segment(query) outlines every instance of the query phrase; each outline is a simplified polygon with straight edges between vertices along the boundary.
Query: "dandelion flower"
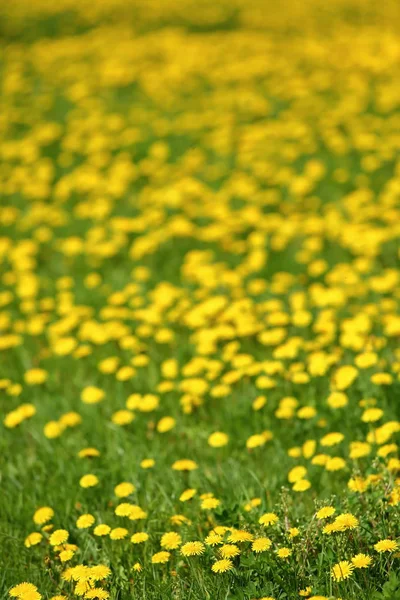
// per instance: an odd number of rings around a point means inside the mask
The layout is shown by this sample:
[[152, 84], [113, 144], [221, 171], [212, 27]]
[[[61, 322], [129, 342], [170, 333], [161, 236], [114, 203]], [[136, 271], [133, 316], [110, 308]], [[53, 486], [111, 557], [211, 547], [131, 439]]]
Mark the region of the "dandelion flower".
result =
[[173, 471], [174, 470], [181, 471], [190, 471], [194, 470], [198, 468], [197, 464], [192, 460], [188, 459], [181, 459], [176, 461], [175, 461], [172, 466]]
[[85, 529], [91, 527], [95, 521], [95, 519], [93, 515], [89, 514], [85, 514], [83, 515], [82, 515], [77, 519], [76, 524], [79, 529]]
[[252, 550], [257, 553], [259, 553], [263, 552], [267, 550], [271, 547], [272, 543], [270, 539], [266, 537], [260, 537], [262, 538], [257, 538], [253, 541], [252, 546]]
[[288, 480], [290, 483], [294, 483], [304, 478], [307, 473], [307, 469], [303, 466], [297, 466], [293, 468], [289, 472], [288, 476]]
[[48, 507], [42, 507], [38, 509], [37, 509], [33, 516], [33, 520], [36, 524], [41, 525], [51, 520], [54, 515], [54, 511], [52, 508]]
[[43, 537], [41, 533], [35, 532], [33, 532], [27, 536], [24, 542], [25, 547], [29, 548], [30, 547], [36, 545], [40, 543]]
[[62, 529], [58, 529], [53, 532], [50, 537], [49, 542], [52, 546], [56, 546], [62, 544], [63, 544], [68, 540], [69, 534], [67, 530]]
[[232, 544], [225, 544], [219, 548], [220, 555], [224, 558], [232, 558], [240, 554], [240, 550], [239, 549], [236, 545]]
[[34, 368], [29, 370], [25, 372], [24, 377], [25, 382], [29, 385], [33, 385], [40, 384], [44, 383], [47, 380], [48, 376], [48, 372], [43, 369], [38, 368]]
[[211, 568], [214, 573], [224, 573], [229, 571], [233, 569], [233, 564], [231, 560], [227, 559], [222, 559], [217, 561], [213, 564]]
[[126, 497], [133, 493], [135, 491], [135, 487], [132, 483], [128, 482], [122, 482], [115, 487], [114, 490], [115, 495], [120, 498]]
[[235, 543], [240, 542], [248, 542], [253, 540], [254, 539], [254, 535], [247, 531], [243, 530], [232, 529], [228, 537], [228, 540]]
[[79, 482], [79, 483], [82, 488], [88, 488], [96, 486], [99, 482], [99, 480], [97, 476], [93, 474], [89, 474], [82, 476]]
[[206, 545], [213, 546], [221, 544], [223, 541], [223, 537], [214, 532], [211, 532], [204, 540]]
[[354, 568], [353, 564], [351, 562], [344, 560], [346, 561], [341, 561], [332, 567], [331, 572], [331, 576], [335, 581], [339, 581], [347, 579], [351, 576]]
[[286, 547], [283, 547], [279, 549], [276, 551], [278, 557], [284, 559], [288, 558], [292, 553], [292, 551], [291, 549]]
[[75, 553], [73, 550], [64, 550], [60, 552], [59, 557], [61, 561], [63, 563], [68, 561], [72, 559]]
[[272, 525], [278, 522], [279, 520], [278, 516], [274, 513], [264, 513], [259, 519], [259, 523], [266, 526]]
[[385, 540], [381, 540], [374, 545], [374, 549], [378, 552], [380, 553], [387, 552], [392, 552], [398, 549], [398, 544], [396, 541], [388, 539], [383, 539]]
[[221, 432], [215, 432], [209, 436], [208, 440], [208, 444], [212, 447], [217, 448], [225, 446], [228, 443], [229, 439], [227, 435], [225, 433]]
[[382, 409], [374, 407], [365, 410], [361, 416], [361, 420], [366, 423], [370, 423], [378, 421], [383, 415], [384, 413]]
[[89, 568], [89, 577], [95, 581], [102, 580], [110, 576], [111, 574], [111, 570], [108, 566], [101, 564], [97, 565], [96, 565]]
[[109, 592], [101, 588], [93, 588], [89, 590], [84, 594], [84, 598], [90, 600], [94, 599], [99, 600], [107, 600], [110, 596]]
[[123, 539], [128, 535], [128, 531], [126, 528], [118, 527], [113, 529], [112, 529], [109, 534], [110, 539], [113, 540], [119, 540]]
[[201, 505], [201, 509], [206, 510], [211, 510], [217, 508], [220, 504], [220, 500], [216, 499], [218, 498], [210, 497], [212, 498], [206, 498], [202, 501]]
[[170, 552], [165, 551], [161, 551], [153, 555], [151, 560], [153, 564], [162, 564], [167, 563], [170, 557]]
[[139, 532], [134, 534], [131, 536], [131, 541], [133, 544], [137, 544], [145, 542], [149, 539], [149, 535], [147, 533], [143, 532]]
[[351, 558], [352, 563], [355, 568], [366, 568], [370, 566], [372, 562], [372, 558], [369, 556], [365, 554], [359, 553]]
[[95, 448], [89, 447], [90, 448], [85, 448], [79, 451], [78, 453], [78, 457], [81, 458], [91, 458], [100, 456], [100, 452]]
[[188, 542], [184, 544], [181, 548], [181, 553], [185, 556], [195, 556], [200, 555], [204, 553], [205, 548], [203, 543], [199, 541], [191, 541], [193, 542]]
[[326, 470], [331, 472], [340, 470], [346, 467], [346, 463], [344, 459], [340, 457], [332, 457], [327, 460], [325, 466]]
[[10, 589], [9, 594], [12, 597], [19, 598], [23, 599], [22, 598], [28, 594], [31, 593], [37, 592], [37, 588], [34, 584], [26, 582], [24, 582], [17, 585]]
[[325, 519], [331, 516], [335, 513], [335, 508], [331, 507], [332, 506], [328, 506], [320, 509], [316, 514], [316, 518], [319, 520]]
[[104, 391], [94, 386], [88, 386], [82, 391], [81, 396], [81, 400], [86, 404], [95, 404], [103, 400], [105, 396]]
[[184, 491], [179, 498], [179, 499], [181, 502], [185, 502], [191, 499], [196, 495], [197, 491], [196, 489], [188, 489]]
[[294, 492], [303, 492], [307, 490], [311, 487], [311, 484], [309, 480], [305, 479], [301, 479], [295, 482], [292, 488]]
[[157, 427], [157, 431], [160, 433], [164, 433], [169, 431], [175, 427], [176, 421], [174, 418], [167, 416], [168, 417], [164, 417], [158, 422]]
[[170, 532], [166, 533], [162, 536], [160, 544], [162, 548], [166, 548], [168, 550], [176, 549], [177, 548], [181, 545], [182, 541], [181, 537], [178, 533], [174, 532]]
[[334, 522], [338, 530], [343, 531], [349, 529], [354, 529], [358, 527], [359, 523], [358, 519], [354, 515], [350, 513], [344, 513], [337, 516]]
[[96, 526], [93, 531], [94, 535], [99, 536], [103, 536], [108, 535], [111, 530], [111, 527], [106, 524], [100, 524]]

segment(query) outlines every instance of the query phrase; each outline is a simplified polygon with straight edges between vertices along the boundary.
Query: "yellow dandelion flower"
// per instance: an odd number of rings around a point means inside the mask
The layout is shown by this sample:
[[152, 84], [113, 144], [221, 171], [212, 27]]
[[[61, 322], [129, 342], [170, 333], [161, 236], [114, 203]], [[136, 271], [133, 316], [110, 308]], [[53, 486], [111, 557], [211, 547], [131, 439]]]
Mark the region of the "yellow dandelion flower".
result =
[[339, 444], [344, 439], [344, 435], [341, 433], [337, 432], [334, 432], [327, 434], [321, 438], [320, 443], [322, 446], [326, 446], [330, 447]]
[[197, 491], [196, 489], [187, 489], [180, 495], [179, 499], [181, 502], [185, 502], [191, 499], [196, 495]]
[[233, 564], [231, 560], [227, 559], [222, 559], [217, 561], [213, 564], [211, 568], [214, 573], [224, 573], [229, 571], [233, 569]]
[[334, 523], [336, 527], [337, 527], [339, 531], [343, 531], [349, 529], [354, 529], [358, 527], [359, 523], [358, 519], [354, 515], [350, 513], [345, 513], [338, 515], [335, 519]]
[[98, 477], [96, 475], [92, 474], [88, 474], [83, 476], [82, 476], [79, 482], [79, 485], [83, 488], [89, 488], [98, 485], [99, 481]]
[[180, 526], [185, 523], [190, 524], [191, 524], [191, 522], [188, 518], [183, 515], [179, 514], [175, 514], [177, 515], [172, 515], [170, 518], [170, 520], [172, 524]]
[[205, 550], [204, 544], [202, 542], [198, 541], [191, 541], [193, 542], [188, 542], [184, 544], [181, 548], [181, 552], [183, 556], [197, 556], [203, 554]]
[[42, 534], [35, 532], [33, 532], [27, 536], [24, 542], [24, 545], [28, 548], [35, 545], [39, 544], [43, 538]]
[[99, 536], [105, 536], [109, 534], [111, 530], [111, 527], [106, 524], [100, 524], [96, 526], [93, 531], [94, 535]]
[[63, 563], [68, 561], [72, 559], [75, 553], [73, 550], [64, 550], [60, 552], [59, 557], [61, 562]]
[[293, 491], [298, 492], [303, 492], [307, 490], [311, 487], [311, 484], [309, 480], [305, 479], [301, 479], [301, 480], [296, 481], [292, 487]]
[[294, 483], [304, 478], [307, 473], [307, 469], [303, 466], [296, 466], [290, 470], [288, 476], [288, 480], [290, 483]]
[[213, 546], [223, 543], [223, 537], [214, 532], [211, 532], [204, 540], [206, 545]]
[[399, 546], [397, 542], [393, 540], [388, 539], [384, 539], [379, 541], [374, 545], [374, 549], [378, 552], [380, 553], [387, 552], [392, 552], [398, 549]]
[[359, 553], [351, 558], [352, 565], [356, 568], [367, 568], [371, 565], [372, 561], [371, 557], [365, 554]]
[[252, 406], [253, 410], [256, 411], [260, 410], [266, 405], [267, 401], [266, 397], [264, 396], [259, 396], [253, 401]]
[[126, 497], [135, 492], [135, 487], [132, 483], [128, 482], [123, 482], [119, 484], [114, 488], [114, 493], [117, 497], [121, 498]]
[[286, 547], [281, 547], [283, 548], [279, 548], [276, 553], [279, 558], [285, 559], [289, 558], [292, 553], [292, 551], [291, 549]]
[[48, 372], [43, 369], [38, 368], [34, 368], [29, 370], [25, 372], [24, 377], [25, 382], [29, 385], [35, 385], [44, 383], [47, 380], [48, 376]]
[[99, 388], [92, 386], [88, 386], [82, 390], [81, 397], [82, 402], [86, 404], [95, 404], [103, 400], [105, 396], [105, 392]]
[[332, 567], [331, 572], [331, 577], [336, 581], [341, 581], [349, 578], [352, 574], [354, 567], [351, 562], [344, 560], [346, 561], [341, 561]]
[[374, 408], [369, 408], [364, 411], [361, 417], [361, 420], [366, 423], [370, 423], [375, 422], [382, 418], [383, 414], [384, 414], [382, 409], [377, 408], [373, 407]]
[[76, 522], [76, 526], [80, 529], [85, 529], [91, 527], [95, 521], [95, 519], [93, 515], [89, 514], [84, 514], [79, 517]]
[[311, 419], [316, 416], [317, 412], [315, 408], [311, 406], [304, 406], [297, 411], [297, 416], [298, 418], [303, 420], [307, 420]]
[[86, 457], [90, 458], [94, 457], [98, 457], [100, 456], [100, 452], [97, 449], [89, 447], [90, 448], [85, 448], [79, 451], [78, 456], [80, 458], [86, 458]]
[[208, 440], [208, 444], [212, 447], [217, 448], [225, 446], [228, 443], [229, 439], [227, 435], [225, 433], [221, 432], [215, 432], [209, 436]]
[[337, 391], [342, 391], [350, 387], [357, 377], [358, 375], [358, 370], [354, 366], [350, 365], [345, 365], [338, 368], [333, 377], [333, 382], [335, 386]]
[[193, 460], [187, 459], [182, 459], [175, 461], [172, 466], [172, 469], [178, 471], [190, 471], [194, 470], [198, 468], [198, 466]]
[[165, 551], [161, 551], [153, 555], [151, 561], [154, 564], [163, 564], [169, 561], [170, 556], [170, 552]]
[[114, 424], [121, 426], [127, 425], [131, 423], [135, 418], [135, 416], [133, 412], [127, 409], [124, 409], [117, 411], [112, 415], [111, 419]]
[[[29, 594], [36, 600], [32, 594], [37, 593], [37, 587], [33, 584], [28, 582], [24, 582], [17, 585], [10, 589], [9, 594], [12, 597], [23, 599], [25, 595], [25, 598]], [[41, 597], [39, 594], [36, 598], [40, 599]]]
[[254, 434], [248, 438], [246, 442], [246, 446], [248, 449], [252, 449], [265, 445], [266, 441], [265, 437], [261, 434]]
[[259, 523], [266, 526], [272, 525], [278, 522], [279, 521], [279, 517], [274, 513], [264, 513], [259, 519]]
[[164, 534], [163, 533], [160, 544], [162, 548], [166, 548], [168, 550], [176, 549], [177, 548], [181, 545], [182, 541], [182, 539], [180, 535], [175, 532], [169, 532]]
[[267, 550], [271, 547], [272, 543], [270, 539], [266, 537], [260, 537], [262, 538], [257, 538], [253, 541], [252, 546], [252, 550], [257, 553], [263, 552]]
[[333, 409], [337, 409], [342, 408], [348, 404], [348, 399], [347, 395], [342, 392], [332, 392], [329, 396], [327, 400], [327, 404]]
[[159, 433], [163, 433], [167, 432], [171, 430], [175, 427], [177, 421], [173, 418], [168, 416], [167, 417], [163, 417], [157, 424], [157, 430]]
[[101, 588], [93, 588], [89, 590], [84, 594], [84, 598], [90, 600], [94, 599], [99, 600], [107, 600], [110, 596], [109, 592]]
[[236, 545], [232, 544], [224, 544], [219, 548], [219, 552], [222, 557], [225, 558], [232, 558], [240, 554], [240, 550]]
[[368, 479], [364, 479], [361, 477], [354, 477], [349, 480], [347, 486], [350, 490], [356, 492], [360, 493], [364, 493], [367, 489], [369, 485], [369, 483]]
[[327, 460], [325, 464], [325, 469], [328, 471], [337, 471], [345, 468], [346, 467], [346, 463], [344, 459], [340, 457], [332, 457]]
[[143, 459], [140, 464], [141, 468], [145, 469], [149, 469], [155, 466], [155, 460], [151, 458], [147, 458], [149, 459]]
[[217, 499], [213, 497], [209, 498], [207, 498], [203, 499], [201, 505], [201, 509], [207, 510], [211, 510], [217, 508], [220, 504], [220, 500]]
[[49, 543], [53, 546], [57, 546], [58, 545], [63, 544], [68, 540], [69, 534], [67, 530], [61, 529], [59, 529], [54, 531], [51, 535], [49, 539]]
[[316, 513], [316, 517], [318, 520], [325, 519], [333, 515], [336, 511], [337, 510], [333, 507], [331, 506], [327, 506], [322, 508]]
[[119, 540], [123, 539], [128, 535], [128, 531], [126, 528], [118, 527], [113, 529], [112, 529], [109, 534], [110, 539], [113, 540]]
[[243, 530], [231, 529], [231, 531], [228, 537], [228, 541], [236, 543], [247, 542], [251, 542], [254, 538], [253, 534], [247, 531]]
[[139, 544], [145, 542], [149, 539], [149, 535], [147, 533], [143, 532], [139, 532], [137, 533], [132, 535], [131, 538], [131, 542], [134, 544]]

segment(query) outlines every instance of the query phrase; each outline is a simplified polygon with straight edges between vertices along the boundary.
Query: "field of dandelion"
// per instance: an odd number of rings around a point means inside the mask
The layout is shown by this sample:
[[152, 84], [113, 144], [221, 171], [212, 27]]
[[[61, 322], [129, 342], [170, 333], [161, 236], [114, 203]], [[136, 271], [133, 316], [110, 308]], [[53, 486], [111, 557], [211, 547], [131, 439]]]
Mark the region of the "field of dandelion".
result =
[[396, 0], [267, 1], [263, 0], [15, 0], [0, 4], [0, 532], [0, 598], [22, 600], [400, 600], [400, 461], [399, 457], [400, 327], [400, 6]]

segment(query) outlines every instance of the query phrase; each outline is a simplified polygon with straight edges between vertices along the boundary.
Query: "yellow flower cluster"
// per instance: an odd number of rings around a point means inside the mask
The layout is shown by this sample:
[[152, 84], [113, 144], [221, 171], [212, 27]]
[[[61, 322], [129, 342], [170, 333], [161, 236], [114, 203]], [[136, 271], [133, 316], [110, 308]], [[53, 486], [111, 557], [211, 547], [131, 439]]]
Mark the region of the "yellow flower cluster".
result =
[[381, 591], [399, 559], [400, 466], [397, 397], [400, 384], [400, 118], [400, 52], [398, 3], [345, 0], [269, 3], [259, 0], [58, 0], [15, 0], [0, 6], [2, 49], [0, 131], [0, 397], [3, 427], [0, 443], [5, 492], [4, 513], [10, 522], [10, 539], [21, 539], [5, 572], [0, 595], [21, 600], [134, 598], [226, 598], [231, 589], [242, 588], [243, 598], [288, 598], [368, 600]]

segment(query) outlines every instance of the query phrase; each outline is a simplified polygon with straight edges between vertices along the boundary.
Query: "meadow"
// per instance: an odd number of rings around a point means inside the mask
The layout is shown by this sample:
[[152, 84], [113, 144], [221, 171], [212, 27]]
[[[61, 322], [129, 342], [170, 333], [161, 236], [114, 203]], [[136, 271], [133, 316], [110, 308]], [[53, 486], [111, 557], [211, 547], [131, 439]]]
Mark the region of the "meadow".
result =
[[400, 6], [397, 1], [298, 0], [90, 0], [14, 0], [0, 5], [0, 598], [7, 600], [400, 600], [400, 461], [398, 448], [400, 373]]

